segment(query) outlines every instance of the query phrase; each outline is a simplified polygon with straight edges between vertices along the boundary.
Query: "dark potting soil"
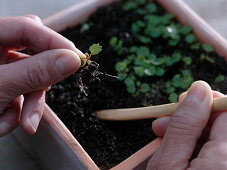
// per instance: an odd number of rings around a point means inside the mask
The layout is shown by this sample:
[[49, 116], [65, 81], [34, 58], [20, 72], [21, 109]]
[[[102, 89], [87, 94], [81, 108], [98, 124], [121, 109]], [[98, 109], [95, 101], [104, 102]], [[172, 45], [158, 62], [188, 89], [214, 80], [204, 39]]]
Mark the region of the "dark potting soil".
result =
[[[79, 90], [78, 85], [78, 72], [62, 82], [52, 87], [52, 89], [47, 95], [47, 102], [50, 106], [69, 129], [98, 166], [102, 169], [107, 169], [119, 163], [153, 140], [155, 137], [151, 130], [151, 126], [152, 120], [147, 120], [118, 122], [102, 121], [97, 119], [94, 111], [111, 108], [116, 108], [137, 107], [142, 106], [149, 101], [149, 103], [154, 105], [168, 103], [167, 97], [163, 90], [166, 77], [152, 79], [148, 82], [152, 87], [150, 92], [133, 98], [126, 90], [124, 83], [115, 78], [99, 74], [96, 69], [98, 65], [93, 63], [93, 64], [85, 66], [84, 70], [79, 76], [82, 76], [83, 82], [87, 87], [86, 91], [87, 96]], [[118, 2], [111, 6], [102, 8], [92, 16], [86, 23], [73, 28], [68, 29], [61, 34], [72, 41], [81, 50], [86, 52], [91, 44], [95, 43], [99, 43], [103, 46], [103, 50], [100, 55], [91, 58], [99, 64], [99, 69], [101, 72], [116, 75], [114, 67], [117, 61], [122, 60], [122, 56], [119, 57], [113, 49], [109, 45], [109, 41], [112, 36], [116, 36], [120, 38], [125, 46], [138, 45], [134, 40], [134, 35], [129, 31], [131, 24], [138, 16], [134, 13], [128, 13], [121, 9], [121, 3]], [[212, 63], [198, 60], [196, 55], [193, 59], [194, 63], [188, 67], [192, 70], [193, 76], [195, 80], [201, 79], [207, 81], [214, 89], [218, 89], [225, 94], [227, 93], [226, 80], [220, 83], [214, 83], [214, 79], [219, 73], [227, 75], [226, 66], [224, 60], [213, 54], [217, 58], [216, 63]], [[178, 48], [187, 53], [187, 45], [183, 44]], [[153, 49], [158, 49], [164, 42], [157, 42]], [[179, 70], [176, 69], [168, 71], [172, 74], [176, 74]]]

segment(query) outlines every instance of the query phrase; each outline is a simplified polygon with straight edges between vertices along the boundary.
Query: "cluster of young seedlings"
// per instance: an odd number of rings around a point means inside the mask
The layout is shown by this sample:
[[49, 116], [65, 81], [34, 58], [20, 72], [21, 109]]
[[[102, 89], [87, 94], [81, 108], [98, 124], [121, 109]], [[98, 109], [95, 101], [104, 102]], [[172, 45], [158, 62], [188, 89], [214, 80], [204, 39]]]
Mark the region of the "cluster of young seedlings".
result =
[[[160, 8], [154, 3], [147, 4], [147, 0], [135, 0], [133, 1], [126, 1], [122, 7], [123, 11], [131, 12], [137, 15], [137, 19], [131, 23], [129, 32], [128, 33], [135, 37], [135, 45], [130, 46], [124, 45], [123, 40], [116, 35], [110, 38], [109, 43], [118, 56], [124, 56], [122, 60], [115, 65], [115, 70], [120, 81], [123, 81], [126, 86], [128, 92], [134, 96], [149, 92], [151, 89], [151, 85], [147, 79], [154, 79], [154, 81], [163, 76], [169, 77], [163, 84], [163, 90], [168, 96], [169, 102], [176, 102], [180, 93], [188, 89], [194, 80], [191, 71], [188, 69], [193, 63], [192, 55], [198, 55], [200, 60], [206, 60], [207, 62], [214, 63], [214, 59], [210, 55], [214, 50], [212, 46], [208, 44], [203, 44], [199, 42], [193, 33], [191, 27], [182, 25], [177, 22], [172, 14], [168, 13], [160, 15]], [[99, 44], [93, 44], [89, 49], [90, 53], [85, 53], [86, 58], [81, 57], [81, 67], [91, 63], [90, 59], [92, 55], [98, 55], [103, 47]], [[181, 68], [178, 73], [171, 75], [169, 70], [173, 70], [180, 65]], [[220, 82], [224, 81], [224, 75], [218, 75], [214, 81], [216, 82]], [[82, 32], [89, 29], [89, 24], [84, 23], [81, 29]], [[158, 49], [151, 48], [154, 46], [157, 47], [157, 42], [162, 42]], [[187, 49], [181, 50], [181, 45], [189, 47]]]
[[[166, 13], [164, 16], [159, 14], [161, 9], [154, 3], [147, 4], [146, 0], [136, 0], [134, 1], [126, 1], [122, 8], [125, 11], [130, 11], [139, 17], [131, 24], [131, 29], [129, 32], [135, 39], [136, 46], [125, 46], [122, 40], [117, 35], [110, 38], [109, 44], [116, 52], [120, 56], [124, 56], [124, 58], [116, 64], [115, 68], [119, 79], [125, 83], [128, 92], [135, 96], [145, 93], [151, 90], [151, 84], [147, 83], [146, 79], [151, 79], [158, 80], [157, 77], [165, 76], [170, 77], [164, 84], [163, 90], [168, 96], [170, 102], [176, 102], [178, 98], [178, 93], [186, 90], [194, 80], [191, 72], [188, 68], [189, 65], [193, 64], [192, 55], [194, 54], [199, 55], [199, 60], [206, 60], [212, 64], [215, 60], [209, 56], [213, 51], [213, 47], [208, 44], [202, 44], [198, 42], [190, 27], [181, 25], [177, 22], [172, 14]], [[181, 64], [181, 70], [173, 76], [168, 72]], [[219, 75], [215, 81], [218, 82], [225, 80], [223, 75]], [[156, 42], [164, 42], [160, 44], [159, 49], [152, 48], [153, 46], [157, 47]], [[188, 46], [188, 49], [180, 50], [182, 44]], [[191, 51], [194, 53], [188, 52], [183, 52], [186, 51]]]

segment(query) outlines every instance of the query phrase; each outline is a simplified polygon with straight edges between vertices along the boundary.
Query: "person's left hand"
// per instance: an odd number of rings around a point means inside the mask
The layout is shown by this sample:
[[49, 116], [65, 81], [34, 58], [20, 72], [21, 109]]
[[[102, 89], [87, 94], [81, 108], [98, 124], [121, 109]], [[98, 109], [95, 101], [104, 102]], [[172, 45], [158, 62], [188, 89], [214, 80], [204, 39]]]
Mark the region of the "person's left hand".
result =
[[[78, 56], [85, 57], [83, 53], [76, 48], [73, 43], [57, 33], [43, 25], [41, 21], [37, 16], [29, 15], [30, 16], [10, 17], [0, 17], [0, 95], [0, 136], [6, 135], [20, 124], [25, 131], [31, 134], [35, 133], [43, 113], [45, 104], [45, 91], [50, 86], [62, 80], [77, 70], [80, 66], [80, 60]], [[31, 52], [31, 55], [23, 54], [17, 51], [27, 49]]]

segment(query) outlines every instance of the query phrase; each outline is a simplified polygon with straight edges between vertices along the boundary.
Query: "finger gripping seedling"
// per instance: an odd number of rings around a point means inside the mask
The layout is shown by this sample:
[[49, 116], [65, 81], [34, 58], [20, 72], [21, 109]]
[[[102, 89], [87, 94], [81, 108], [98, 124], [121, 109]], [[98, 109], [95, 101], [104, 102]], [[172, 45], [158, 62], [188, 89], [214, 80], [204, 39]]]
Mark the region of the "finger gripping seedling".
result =
[[[86, 84], [97, 81], [97, 80], [100, 81], [99, 77], [97, 76], [101, 75], [110, 77], [114, 78], [118, 78], [118, 77], [110, 75], [106, 73], [99, 71], [99, 64], [94, 61], [91, 61], [91, 56], [99, 54], [102, 50], [102, 46], [98, 43], [96, 44], [94, 44], [91, 46], [89, 48], [90, 53], [85, 53], [85, 57], [81, 56], [80, 57], [81, 61], [81, 65], [79, 70], [78, 70], [74, 76], [75, 78], [75, 86], [78, 87], [79, 87], [80, 91], [86, 95], [87, 96], [86, 90], [88, 89], [86, 85]], [[85, 64], [88, 63], [87, 65]], [[84, 82], [85, 80], [85, 84]]]
[[90, 53], [85, 53], [85, 57], [87, 58], [85, 58], [81, 56], [80, 55], [81, 63], [81, 67], [83, 67], [90, 59], [92, 55], [96, 55], [100, 53], [102, 51], [102, 47], [98, 42], [97, 44], [93, 44], [92, 47], [91, 45], [89, 49]]

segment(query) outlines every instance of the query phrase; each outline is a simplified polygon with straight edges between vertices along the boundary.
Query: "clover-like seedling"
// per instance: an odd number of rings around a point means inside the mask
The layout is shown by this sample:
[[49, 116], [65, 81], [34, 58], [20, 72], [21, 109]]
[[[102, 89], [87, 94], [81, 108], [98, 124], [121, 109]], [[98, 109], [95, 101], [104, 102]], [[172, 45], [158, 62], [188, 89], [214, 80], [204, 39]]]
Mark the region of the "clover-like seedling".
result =
[[90, 60], [91, 56], [99, 54], [102, 50], [102, 46], [98, 43], [97, 44], [93, 44], [92, 47], [91, 45], [89, 49], [90, 53], [85, 53], [86, 58], [85, 58], [81, 56], [80, 55], [81, 63], [81, 67], [82, 67]]

